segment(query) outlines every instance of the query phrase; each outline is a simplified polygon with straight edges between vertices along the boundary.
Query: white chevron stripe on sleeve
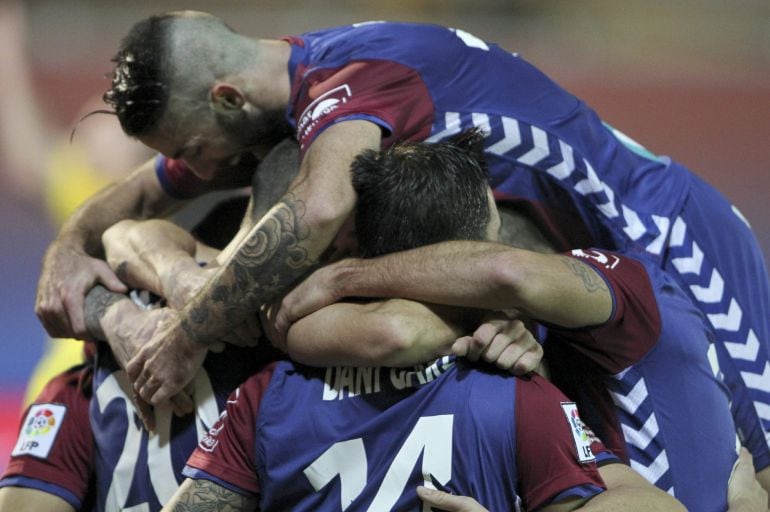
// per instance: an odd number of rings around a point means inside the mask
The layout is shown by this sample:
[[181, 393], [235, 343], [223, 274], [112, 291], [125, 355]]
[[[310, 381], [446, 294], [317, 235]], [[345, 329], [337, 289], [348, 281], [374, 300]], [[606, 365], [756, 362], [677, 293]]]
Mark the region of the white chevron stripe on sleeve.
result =
[[[755, 409], [761, 420], [770, 421], [770, 405], [762, 403], [754, 402]], [[767, 433], [768, 437], [768, 441], [770, 441], [770, 429]]]
[[576, 191], [583, 195], [600, 192], [604, 190], [603, 182], [598, 177], [595, 171], [587, 161], [583, 160], [586, 167], [586, 178], [577, 183], [574, 187]]
[[708, 287], [702, 287], [698, 285], [690, 285], [690, 289], [697, 300], [701, 302], [710, 304], [719, 302], [723, 299], [724, 283], [723, 279], [717, 269], [713, 269], [710, 282]]
[[455, 134], [459, 133], [461, 130], [460, 114], [456, 112], [445, 112], [445, 129], [426, 139], [426, 142], [433, 143], [441, 140]]
[[521, 142], [521, 136], [518, 122], [516, 120], [506, 117], [501, 117], [504, 135], [503, 139], [488, 147], [486, 151], [499, 155], [501, 155], [519, 146]]
[[681, 217], [677, 217], [673, 225], [671, 232], [671, 238], [669, 242], [669, 247], [678, 247], [684, 244], [685, 235], [687, 226], [685, 222]]
[[669, 464], [666, 452], [663, 450], [649, 466], [645, 466], [637, 461], [631, 460], [630, 463], [632, 468], [638, 472], [650, 482], [654, 484], [655, 482], [669, 470]]
[[707, 317], [715, 328], [730, 331], [736, 331], [740, 328], [740, 324], [742, 319], [742, 310], [735, 299], [732, 299], [727, 313], [717, 314], [707, 314]]
[[533, 139], [534, 147], [522, 156], [518, 158], [518, 161], [526, 165], [533, 165], [549, 155], [548, 141], [546, 132], [539, 128], [532, 126]]
[[724, 345], [731, 357], [730, 358], [748, 361], [755, 361], [757, 356], [760, 345], [753, 329], [750, 329], [745, 344], [741, 343], [724, 341]]
[[650, 443], [659, 432], [659, 428], [655, 414], [651, 414], [650, 416], [641, 428], [642, 429], [637, 430], [625, 424], [621, 424], [622, 431], [626, 442], [642, 450], [646, 450]]
[[472, 122], [475, 127], [481, 129], [486, 136], [491, 132], [491, 128], [488, 114], [478, 113], [472, 113]]
[[659, 235], [649, 244], [647, 245], [646, 250], [652, 254], [659, 255], [662, 251], [670, 223], [670, 218], [652, 214], [652, 218], [656, 225], [659, 231]]
[[610, 187], [603, 183], [602, 184], [602, 189], [607, 197], [607, 202], [601, 204], [597, 204], [597, 208], [608, 218], [616, 218], [619, 214], [617, 209], [615, 206], [615, 196], [614, 192]]
[[644, 380], [642, 377], [626, 395], [614, 391], [610, 393], [615, 404], [623, 410], [630, 414], [634, 414], [639, 406], [648, 396], [648, 391]]
[[559, 163], [547, 169], [546, 172], [552, 176], [560, 180], [566, 179], [575, 169], [573, 151], [572, 147], [560, 140], [559, 141], [560, 148], [563, 160]]
[[689, 257], [684, 257], [673, 258], [671, 262], [680, 274], [693, 273], [700, 274], [702, 262], [703, 262], [703, 253], [695, 241], [692, 244], [692, 255]]
[[641, 221], [637, 213], [633, 210], [622, 204], [623, 217], [628, 225], [622, 229], [631, 239], [635, 241], [642, 237], [645, 233], [646, 229], [644, 225]]
[[741, 371], [741, 375], [746, 385], [750, 388], [770, 393], [770, 363], [766, 362], [763, 373], [761, 374], [751, 372]]

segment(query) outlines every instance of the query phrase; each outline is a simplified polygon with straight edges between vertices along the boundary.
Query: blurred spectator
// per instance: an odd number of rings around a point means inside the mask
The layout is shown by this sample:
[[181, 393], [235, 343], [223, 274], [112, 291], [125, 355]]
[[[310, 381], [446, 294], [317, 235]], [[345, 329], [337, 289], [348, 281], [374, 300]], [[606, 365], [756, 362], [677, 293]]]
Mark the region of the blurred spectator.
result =
[[[44, 208], [55, 230], [88, 197], [116, 178], [151, 157], [152, 153], [140, 143], [125, 136], [115, 116], [97, 114], [77, 123], [86, 114], [105, 107], [99, 96], [87, 99], [72, 124], [76, 129], [71, 140], [72, 126], [62, 128], [45, 109], [36, 93], [28, 44], [28, 20], [24, 3], [12, 0], [0, 2], [0, 127], [0, 184], [6, 192], [35, 207]], [[37, 395], [48, 379], [82, 360], [82, 343], [73, 340], [49, 342], [43, 357], [36, 368], [27, 392], [28, 399]]]

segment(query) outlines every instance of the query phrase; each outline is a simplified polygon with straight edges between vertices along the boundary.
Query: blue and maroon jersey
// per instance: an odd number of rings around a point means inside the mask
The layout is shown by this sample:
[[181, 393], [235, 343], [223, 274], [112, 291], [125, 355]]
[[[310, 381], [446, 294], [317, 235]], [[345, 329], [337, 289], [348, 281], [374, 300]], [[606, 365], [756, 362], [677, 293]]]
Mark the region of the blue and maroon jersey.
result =
[[285, 38], [292, 46], [289, 68], [291, 95], [287, 113], [303, 153], [326, 127], [347, 120], [365, 119], [382, 127], [384, 148], [401, 141], [439, 141], [475, 126], [486, 132], [485, 154], [490, 172], [490, 183], [498, 199], [517, 201], [561, 250], [595, 247], [625, 252], [632, 249], [670, 272], [705, 315], [716, 334], [718, 355], [734, 401], [735, 419], [759, 470], [770, 465], [770, 391], [766, 381], [770, 360], [770, 290], [762, 254], [745, 219], [727, 200], [677, 162], [654, 155], [627, 136], [605, 123], [582, 101], [563, 89], [521, 57], [462, 30], [422, 24], [372, 22], [327, 29]]
[[19, 435], [8, 466], [0, 481], [0, 487], [13, 486], [33, 489], [54, 495], [66, 501], [76, 510], [90, 510], [93, 502], [92, 483], [94, 476], [93, 453], [93, 441], [88, 421], [88, 409], [91, 393], [92, 366], [85, 364], [71, 369], [53, 378], [43, 389], [40, 394], [27, 409], [21, 423]]
[[533, 201], [568, 239], [564, 248], [585, 247], [588, 239], [595, 245], [611, 249], [625, 248], [631, 241], [641, 244], [654, 256], [661, 256], [663, 234], [669, 229], [666, 220], [679, 211], [687, 191], [688, 176], [684, 168], [666, 158], [657, 158], [626, 136], [606, 125], [586, 104], [567, 92], [522, 58], [459, 29], [420, 24], [373, 22], [316, 31], [285, 39], [293, 45], [290, 63], [291, 96], [288, 114], [303, 152], [326, 127], [343, 120], [364, 119], [380, 125], [383, 132], [383, 148], [404, 140], [438, 141], [475, 126], [486, 131], [485, 154], [490, 172], [490, 184], [496, 192]]
[[603, 122], [597, 113], [519, 56], [462, 30], [422, 24], [373, 22], [328, 29], [285, 38], [293, 46], [289, 67], [291, 94], [287, 116], [294, 125], [301, 150], [305, 152], [324, 129], [344, 120], [365, 119], [382, 127], [384, 148], [400, 141], [438, 141], [473, 127], [486, 131], [485, 153], [496, 198], [519, 201], [560, 250], [593, 247], [625, 252], [633, 251], [671, 273], [705, 316], [715, 333], [717, 356], [734, 401], [734, 416], [744, 443], [752, 452], [757, 470], [770, 465], [770, 388], [767, 383], [770, 362], [770, 283], [761, 251], [745, 218], [724, 197], [677, 162], [652, 154], [629, 137]]
[[572, 330], [549, 328], [546, 351], [554, 382], [578, 403], [585, 421], [613, 451], [654, 484], [676, 496], [689, 510], [718, 511], [727, 509], [727, 484], [736, 458], [736, 429], [730, 411], [729, 393], [719, 378], [712, 332], [703, 315], [670, 276], [649, 262], [605, 251], [578, 248], [569, 254], [593, 267], [606, 281], [613, 297], [612, 317], [602, 325]]
[[533, 510], [570, 495], [590, 497], [603, 490], [593, 451], [604, 452], [603, 446], [581, 423], [575, 405], [537, 374], [518, 379], [499, 371], [473, 367], [447, 356], [431, 364], [399, 369], [334, 367], [315, 369], [280, 361], [271, 371], [255, 375], [235, 392], [220, 423], [214, 427], [189, 460], [185, 475], [207, 479], [245, 495], [260, 495], [262, 510], [325, 511], [354, 510], [423, 510], [415, 491], [416, 485], [428, 485], [462, 495], [471, 495], [490, 510]]
[[183, 479], [181, 472], [186, 460], [206, 433], [218, 419], [229, 394], [259, 367], [253, 350], [229, 346], [222, 353], [209, 353], [202, 368], [191, 381], [192, 393], [196, 409], [194, 413], [181, 417], [174, 416], [169, 405], [154, 407], [155, 431], [150, 434], [143, 427], [131, 399], [133, 392], [125, 372], [119, 368], [106, 345], [100, 344], [94, 380], [94, 391], [90, 406], [90, 424], [94, 439], [94, 464], [96, 473], [97, 511], [121, 510], [134, 508], [156, 512], [174, 493]]

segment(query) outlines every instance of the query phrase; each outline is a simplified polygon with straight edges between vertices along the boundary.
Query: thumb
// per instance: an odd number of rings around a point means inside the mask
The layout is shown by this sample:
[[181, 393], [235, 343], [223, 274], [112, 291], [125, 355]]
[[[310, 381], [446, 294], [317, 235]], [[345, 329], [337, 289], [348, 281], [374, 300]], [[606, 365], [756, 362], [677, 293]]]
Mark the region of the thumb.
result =
[[458, 357], [464, 357], [468, 354], [472, 337], [470, 336], [464, 336], [457, 339], [453, 344], [451, 348], [454, 355]]
[[441, 510], [449, 512], [488, 512], [486, 509], [471, 498], [463, 496], [456, 496], [445, 492], [432, 489], [422, 486], [417, 486], [417, 493], [421, 500], [426, 503]]

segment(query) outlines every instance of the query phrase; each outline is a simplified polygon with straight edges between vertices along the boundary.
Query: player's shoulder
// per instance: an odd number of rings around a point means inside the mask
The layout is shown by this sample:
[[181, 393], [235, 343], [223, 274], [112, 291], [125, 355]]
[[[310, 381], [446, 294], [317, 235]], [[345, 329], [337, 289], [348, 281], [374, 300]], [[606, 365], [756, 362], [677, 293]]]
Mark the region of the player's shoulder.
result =
[[85, 363], [73, 367], [55, 376], [49, 380], [35, 400], [36, 403], [41, 402], [55, 402], [70, 401], [75, 397], [79, 397], [86, 401], [90, 399], [92, 391], [93, 367], [91, 363]]

